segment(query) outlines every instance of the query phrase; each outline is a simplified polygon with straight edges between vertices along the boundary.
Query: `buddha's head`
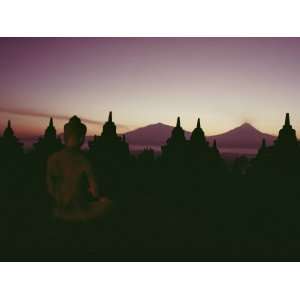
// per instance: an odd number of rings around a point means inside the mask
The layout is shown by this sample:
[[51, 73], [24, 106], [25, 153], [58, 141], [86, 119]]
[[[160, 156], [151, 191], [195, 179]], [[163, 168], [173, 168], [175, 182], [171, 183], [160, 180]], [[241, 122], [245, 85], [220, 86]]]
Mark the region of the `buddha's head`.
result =
[[69, 121], [69, 122], [65, 124], [64, 129], [64, 140], [66, 147], [71, 148], [80, 148], [84, 142], [87, 128], [86, 127], [77, 116], [73, 116]]

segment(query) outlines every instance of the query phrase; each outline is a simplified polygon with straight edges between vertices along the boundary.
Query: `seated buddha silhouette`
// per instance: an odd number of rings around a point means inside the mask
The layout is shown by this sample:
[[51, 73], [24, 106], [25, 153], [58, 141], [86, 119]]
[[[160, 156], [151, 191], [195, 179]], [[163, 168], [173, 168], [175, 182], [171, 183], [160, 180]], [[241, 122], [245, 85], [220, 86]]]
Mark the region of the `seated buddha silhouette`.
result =
[[105, 214], [110, 206], [110, 200], [104, 196], [100, 196], [91, 164], [84, 154], [80, 149], [85, 139], [86, 131], [86, 127], [77, 116], [73, 116], [64, 127], [64, 136], [65, 148], [49, 157], [47, 167], [47, 182], [48, 190], [54, 201], [54, 214], [56, 218], [65, 221], [84, 221], [99, 218]]

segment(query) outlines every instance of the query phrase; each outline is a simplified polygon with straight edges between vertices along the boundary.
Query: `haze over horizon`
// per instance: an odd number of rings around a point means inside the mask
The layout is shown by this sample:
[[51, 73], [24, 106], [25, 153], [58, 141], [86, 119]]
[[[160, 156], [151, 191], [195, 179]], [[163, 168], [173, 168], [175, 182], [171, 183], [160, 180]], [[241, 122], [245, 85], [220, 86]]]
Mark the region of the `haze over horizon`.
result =
[[283, 124], [285, 112], [290, 112], [293, 127], [300, 132], [300, 38], [294, 38], [0, 38], [0, 131], [5, 128], [8, 118], [12, 120], [13, 127], [19, 136], [41, 135], [48, 125], [49, 117], [53, 116], [58, 133], [62, 132], [63, 125], [69, 117], [75, 114], [82, 118], [88, 127], [88, 135], [99, 134], [103, 128], [101, 122], [105, 122], [109, 111], [113, 111], [113, 117], [120, 133], [158, 122], [174, 126], [177, 116], [181, 116], [182, 128], [192, 131], [199, 116], [206, 135], [220, 134], [247, 122], [263, 132], [276, 135]]

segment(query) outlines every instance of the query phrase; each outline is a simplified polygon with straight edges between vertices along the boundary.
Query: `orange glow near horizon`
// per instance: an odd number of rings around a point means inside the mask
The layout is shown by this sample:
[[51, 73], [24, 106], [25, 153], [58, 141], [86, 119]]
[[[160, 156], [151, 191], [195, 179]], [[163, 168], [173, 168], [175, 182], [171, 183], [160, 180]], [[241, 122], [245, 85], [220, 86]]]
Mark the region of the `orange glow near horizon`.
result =
[[[9, 113], [0, 113], [0, 134], [6, 128], [8, 120], [11, 120], [13, 129], [16, 135], [21, 138], [29, 138], [42, 136], [49, 123], [49, 117], [43, 116], [32, 116]], [[87, 136], [99, 135], [102, 131], [103, 121], [96, 122], [93, 121], [89, 122], [84, 122], [87, 126]], [[64, 119], [61, 117], [56, 118], [55, 115], [53, 118], [55, 127], [58, 135], [63, 133], [63, 128], [68, 119]], [[224, 131], [209, 131], [205, 128], [207, 124], [203, 125], [205, 122], [201, 121], [201, 125], [205, 131], [206, 136], [221, 134], [243, 124], [241, 123], [237, 124], [232, 127], [224, 128]], [[141, 126], [136, 126], [128, 127], [123, 125], [119, 126], [115, 120], [114, 120], [117, 125], [117, 132], [120, 134], [125, 133], [140, 127]], [[276, 130], [272, 129], [272, 123], [268, 131], [261, 130], [260, 127], [250, 121], [245, 121], [249, 123], [255, 127], [262, 132], [276, 136], [281, 127]], [[195, 127], [191, 127], [187, 128], [184, 126], [186, 122], [181, 117], [181, 126], [186, 130], [191, 132]], [[172, 123], [163, 123], [167, 125], [175, 126], [175, 122]], [[284, 114], [282, 117], [282, 125], [284, 120]], [[268, 128], [266, 125], [262, 128]], [[150, 124], [145, 124], [145, 126], [150, 125]], [[292, 126], [293, 124], [293, 117], [292, 119]], [[152, 124], [159, 122], [153, 122]]]
[[118, 132], [122, 133], [157, 122], [175, 126], [177, 116], [181, 117], [182, 127], [188, 131], [193, 131], [198, 117], [207, 136], [223, 133], [247, 121], [262, 132], [276, 135], [282, 126], [286, 112], [290, 112], [293, 126], [299, 133], [300, 129], [300, 38], [0, 38], [0, 131], [6, 126], [7, 120], [11, 119], [16, 133], [20, 135], [42, 135], [51, 116], [53, 115], [58, 134], [62, 132], [64, 122], [73, 115], [78, 115], [87, 125], [89, 135], [100, 134], [109, 111], [113, 111], [113, 118], [118, 127]]

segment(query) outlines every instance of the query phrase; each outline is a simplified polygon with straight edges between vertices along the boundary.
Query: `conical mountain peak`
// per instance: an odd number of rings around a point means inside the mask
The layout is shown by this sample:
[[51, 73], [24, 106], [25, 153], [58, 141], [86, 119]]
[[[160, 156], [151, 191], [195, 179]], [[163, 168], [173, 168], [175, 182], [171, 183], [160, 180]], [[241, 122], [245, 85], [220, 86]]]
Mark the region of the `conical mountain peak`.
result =
[[235, 131], [243, 133], [248, 133], [246, 132], [250, 133], [261, 134], [261, 132], [256, 128], [254, 126], [247, 122], [244, 123], [238, 127], [237, 127], [231, 131]]
[[242, 128], [252, 128], [256, 130], [257, 130], [254, 126], [247, 122], [245, 122], [239, 127]]

